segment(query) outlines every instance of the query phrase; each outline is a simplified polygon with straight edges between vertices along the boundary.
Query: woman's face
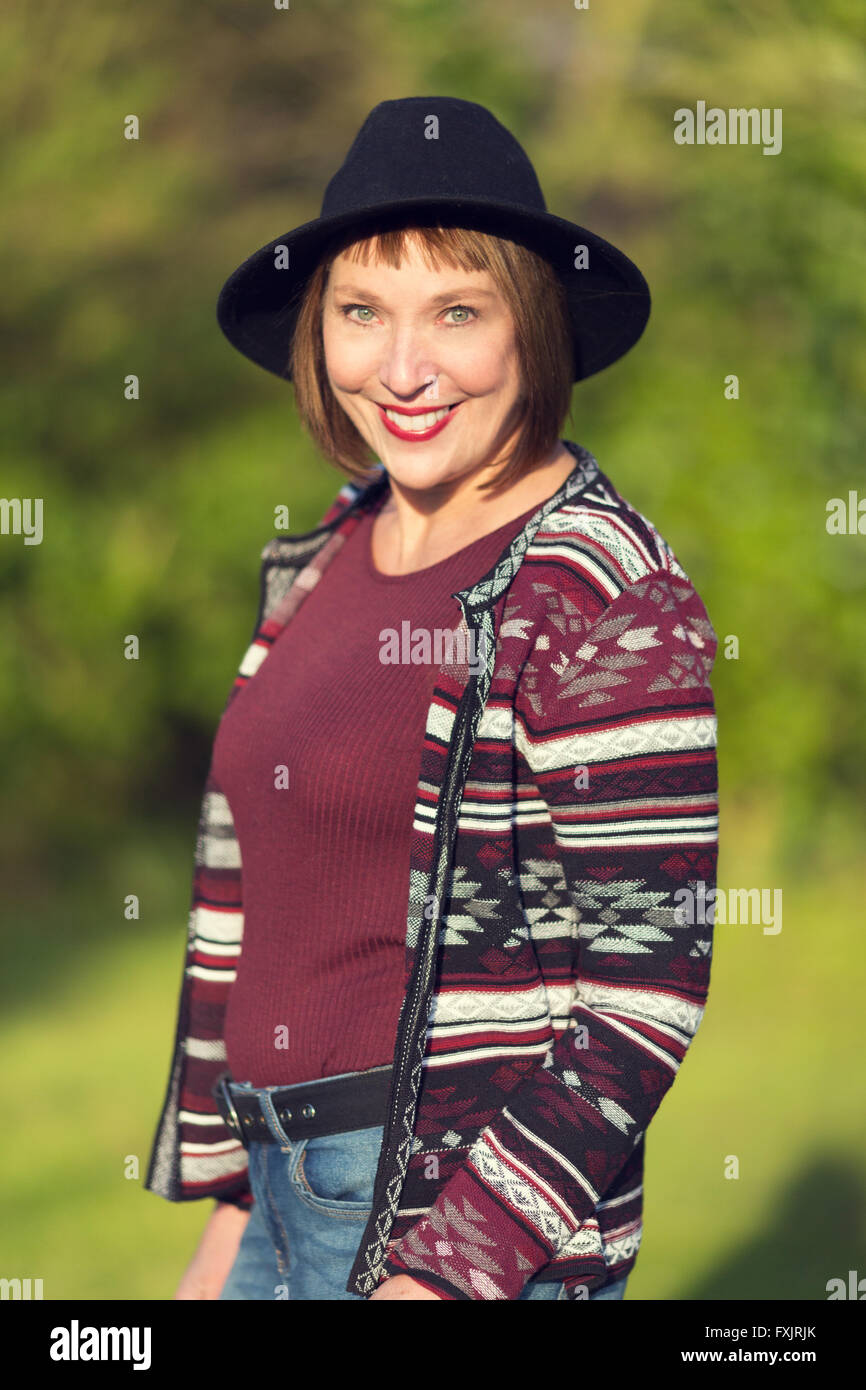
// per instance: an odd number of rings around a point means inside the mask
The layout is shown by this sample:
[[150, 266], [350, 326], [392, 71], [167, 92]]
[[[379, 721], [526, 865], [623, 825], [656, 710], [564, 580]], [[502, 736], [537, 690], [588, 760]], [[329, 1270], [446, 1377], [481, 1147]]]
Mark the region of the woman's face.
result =
[[429, 269], [413, 237], [399, 269], [380, 262], [364, 265], [340, 254], [333, 264], [324, 295], [322, 327], [327, 372], [335, 397], [393, 479], [405, 489], [428, 489], [465, 477], [481, 467], [493, 467], [511, 440], [518, 424], [521, 384], [513, 322], [506, 303], [489, 272], [468, 272], [455, 268]]

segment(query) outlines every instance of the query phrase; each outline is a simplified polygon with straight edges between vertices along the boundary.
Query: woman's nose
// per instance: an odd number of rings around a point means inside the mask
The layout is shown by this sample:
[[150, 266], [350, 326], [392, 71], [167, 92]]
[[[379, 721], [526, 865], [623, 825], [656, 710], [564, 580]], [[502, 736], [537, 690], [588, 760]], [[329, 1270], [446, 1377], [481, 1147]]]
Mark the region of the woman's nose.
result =
[[422, 336], [410, 330], [393, 332], [384, 348], [379, 367], [379, 378], [381, 383], [394, 394], [401, 397], [410, 397], [422, 391], [432, 399], [438, 394], [439, 370]]

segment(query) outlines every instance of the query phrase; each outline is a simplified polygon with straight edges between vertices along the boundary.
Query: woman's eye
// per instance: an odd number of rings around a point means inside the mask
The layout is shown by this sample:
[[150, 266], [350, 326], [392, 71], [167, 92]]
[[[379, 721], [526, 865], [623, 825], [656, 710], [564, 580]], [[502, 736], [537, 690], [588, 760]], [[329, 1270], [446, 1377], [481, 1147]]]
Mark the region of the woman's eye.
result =
[[475, 314], [476, 311], [467, 306], [462, 306], [458, 305], [446, 310], [446, 315], [453, 314], [463, 315], [468, 316], [452, 321], [454, 327], [470, 321], [469, 317]]
[[[375, 319], [374, 311], [369, 306], [357, 305], [348, 305], [342, 307], [342, 312], [346, 317], [350, 317], [354, 313], [371, 315]], [[353, 320], [357, 322], [369, 323], [371, 318]]]

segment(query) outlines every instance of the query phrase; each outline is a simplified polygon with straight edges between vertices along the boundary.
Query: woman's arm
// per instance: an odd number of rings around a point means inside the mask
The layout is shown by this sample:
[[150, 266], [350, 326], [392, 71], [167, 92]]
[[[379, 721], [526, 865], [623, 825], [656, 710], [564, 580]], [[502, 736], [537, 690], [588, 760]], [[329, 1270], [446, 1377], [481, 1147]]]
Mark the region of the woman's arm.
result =
[[236, 1256], [250, 1213], [232, 1204], [217, 1201], [205, 1227], [197, 1247], [174, 1296], [174, 1300], [218, 1300]]
[[[717, 642], [702, 602], [687, 579], [659, 570], [626, 586], [593, 621], [563, 621], [563, 613], [548, 613], [526, 665], [531, 677], [515, 698], [515, 745], [527, 776], [550, 814], [543, 842], [554, 844], [579, 929], [577, 988], [570, 1026], [485, 1129], [426, 1215], [405, 1235], [387, 1262], [389, 1272], [422, 1273], [457, 1298], [516, 1299], [527, 1280], [565, 1249], [629, 1159], [673, 1081], [702, 1016], [709, 983], [712, 922], [683, 910], [684, 896], [715, 887], [717, 844], [716, 718], [709, 680]], [[563, 612], [575, 614], [579, 603], [564, 601]]]

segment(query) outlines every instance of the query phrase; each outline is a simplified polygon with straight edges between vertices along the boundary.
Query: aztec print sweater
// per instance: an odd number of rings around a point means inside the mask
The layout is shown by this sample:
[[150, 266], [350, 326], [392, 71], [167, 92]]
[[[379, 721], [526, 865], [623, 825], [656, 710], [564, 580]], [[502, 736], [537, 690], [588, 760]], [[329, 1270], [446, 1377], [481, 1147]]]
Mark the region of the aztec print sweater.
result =
[[[419, 761], [407, 904], [405, 994], [395, 1037], [393, 1078], [371, 1210], [346, 1287], [364, 1297], [391, 1274], [408, 1273], [447, 1300], [512, 1300], [530, 1277], [563, 1281], [572, 1300], [628, 1274], [641, 1241], [644, 1135], [701, 1022], [709, 985], [712, 929], [688, 904], [715, 887], [718, 838], [716, 717], [709, 679], [718, 643], [706, 609], [670, 547], [648, 520], [621, 497], [588, 450], [564, 440], [577, 461], [568, 479], [531, 517], [492, 569], [469, 588], [455, 593], [455, 645], [438, 670]], [[202, 799], [174, 1051], [144, 1188], [175, 1201], [209, 1197], [250, 1207], [246, 1150], [224, 1124], [210, 1090], [226, 1063], [222, 1026], [243, 934], [242, 868], [230, 810], [210, 768]], [[369, 484], [347, 483], [314, 531], [273, 538], [262, 552], [260, 600], [254, 633], [226, 702], [256, 674], [278, 635], [388, 480], [384, 470]]]

